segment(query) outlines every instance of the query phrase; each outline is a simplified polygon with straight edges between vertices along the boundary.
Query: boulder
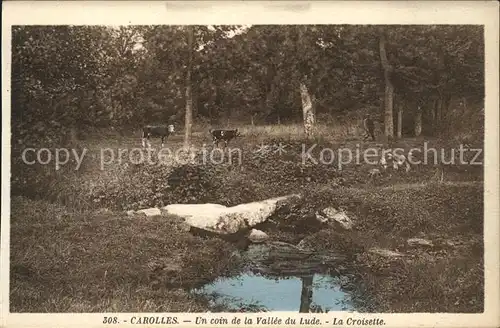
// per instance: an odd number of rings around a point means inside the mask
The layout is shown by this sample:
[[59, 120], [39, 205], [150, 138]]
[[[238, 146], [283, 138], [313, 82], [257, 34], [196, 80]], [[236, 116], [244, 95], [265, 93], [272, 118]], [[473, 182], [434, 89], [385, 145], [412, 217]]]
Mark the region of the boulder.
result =
[[354, 223], [344, 211], [335, 209], [334, 207], [328, 207], [316, 213], [316, 217], [319, 221], [323, 223], [332, 222], [337, 222], [344, 229], [348, 230], [353, 229]]
[[329, 218], [325, 215], [324, 215], [320, 212], [316, 212], [316, 218], [319, 222], [323, 224], [323, 223], [327, 223], [329, 222]]
[[269, 238], [269, 236], [264, 232], [260, 230], [256, 229], [252, 229], [249, 234], [247, 238], [253, 243], [262, 243], [268, 240]]
[[243, 217], [248, 226], [252, 227], [258, 224], [266, 221], [279, 207], [279, 205], [283, 204], [292, 199], [301, 197], [298, 195], [289, 195], [287, 196], [277, 197], [261, 201], [253, 202], [239, 205], [227, 208], [227, 215], [237, 217]]
[[241, 217], [227, 215], [228, 208], [222, 205], [209, 203], [207, 204], [175, 204], [167, 205], [161, 209], [168, 215], [174, 215], [183, 218], [185, 223], [192, 227], [193, 227], [221, 234], [232, 234], [236, 233], [242, 229], [247, 227], [245, 220]]
[[298, 195], [290, 195], [288, 196], [278, 197], [266, 200], [237, 205], [238, 206], [228, 207], [217, 204], [174, 204], [168, 205], [162, 208], [163, 212], [168, 215], [174, 215], [183, 218], [186, 223], [192, 227], [222, 234], [234, 234], [242, 230], [250, 228], [265, 221], [272, 216], [279, 206], [291, 198], [298, 197]]

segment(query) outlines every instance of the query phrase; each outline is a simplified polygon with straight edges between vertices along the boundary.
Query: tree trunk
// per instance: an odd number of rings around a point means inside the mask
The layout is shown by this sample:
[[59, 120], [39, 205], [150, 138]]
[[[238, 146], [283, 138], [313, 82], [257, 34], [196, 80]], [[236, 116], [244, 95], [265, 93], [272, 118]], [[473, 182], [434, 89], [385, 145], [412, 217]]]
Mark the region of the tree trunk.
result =
[[191, 76], [192, 72], [192, 64], [194, 36], [193, 26], [187, 26], [188, 52], [188, 61], [186, 77], [186, 103], [185, 122], [185, 126], [184, 147], [189, 149], [190, 145], [192, 132], [192, 116], [193, 112], [192, 86]]
[[391, 80], [391, 74], [392, 68], [389, 63], [387, 58], [386, 47], [386, 38], [385, 31], [382, 31], [380, 35], [379, 44], [380, 57], [383, 70], [384, 70], [385, 92], [384, 102], [385, 108], [384, 122], [385, 128], [385, 133], [386, 137], [390, 138], [394, 138], [393, 109], [393, 105], [394, 87]]
[[191, 99], [192, 105], [192, 117], [195, 118], [197, 117], [198, 113], [198, 97], [197, 93], [196, 88], [192, 88], [192, 95]]
[[414, 131], [415, 137], [419, 137], [421, 135], [422, 131], [422, 112], [421, 105], [417, 105], [416, 113], [415, 116]]
[[300, 92], [301, 96], [303, 113], [304, 129], [306, 137], [307, 138], [311, 137], [313, 133], [314, 127], [314, 120], [315, 122], [312, 103], [310, 95], [308, 90], [304, 82], [300, 82]]
[[312, 300], [312, 292], [313, 276], [306, 276], [308, 277], [303, 277], [301, 278], [302, 282], [301, 295], [300, 304], [300, 308], [299, 313], [309, 313], [310, 307]]
[[397, 114], [397, 137], [398, 139], [402, 138], [402, 133], [403, 115], [403, 105], [401, 104], [399, 104]]

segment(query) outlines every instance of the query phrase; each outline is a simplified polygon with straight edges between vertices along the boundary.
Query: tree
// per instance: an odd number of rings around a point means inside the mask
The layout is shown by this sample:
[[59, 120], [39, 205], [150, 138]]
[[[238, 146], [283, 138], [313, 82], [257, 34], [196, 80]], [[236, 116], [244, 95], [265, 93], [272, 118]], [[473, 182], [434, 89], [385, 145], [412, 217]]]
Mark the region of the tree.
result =
[[402, 136], [403, 124], [403, 117], [404, 107], [403, 103], [400, 102], [397, 107], [397, 125], [396, 136], [399, 140]]
[[414, 130], [414, 134], [417, 138], [418, 137], [421, 135], [422, 131], [422, 109], [420, 104], [418, 104], [415, 116]]
[[388, 61], [386, 49], [387, 32], [386, 32], [385, 28], [380, 28], [379, 43], [380, 60], [384, 75], [385, 89], [384, 103], [385, 109], [384, 121], [385, 131], [385, 136], [389, 138], [394, 138], [393, 117], [393, 107], [394, 87], [391, 80], [391, 74], [393, 69]]
[[194, 27], [190, 25], [186, 28], [187, 34], [188, 60], [187, 66], [186, 77], [186, 103], [185, 122], [185, 126], [184, 147], [189, 148], [191, 140], [192, 128], [192, 114], [193, 109], [192, 107], [193, 103], [192, 94], [192, 82], [191, 77], [192, 73], [192, 69], [194, 37]]
[[306, 42], [305, 30], [302, 26], [298, 26], [298, 49], [297, 53], [299, 57], [297, 60], [297, 68], [299, 75], [299, 92], [301, 96], [304, 125], [304, 130], [306, 138], [309, 138], [313, 135], [315, 122], [314, 107], [310, 93], [307, 86], [308, 76], [311, 73], [309, 67], [308, 56], [311, 49]]
[[102, 63], [101, 54], [103, 47], [103, 41], [107, 36], [107, 29], [103, 27], [86, 26], [82, 27], [72, 26], [20, 26], [13, 28], [12, 102], [16, 105], [12, 113], [12, 118], [14, 138], [26, 143], [45, 141], [53, 142], [62, 141], [68, 134], [71, 141], [76, 140], [76, 129], [83, 127], [89, 117], [92, 117], [99, 107], [97, 99], [97, 86], [105, 75]]
[[314, 117], [313, 106], [311, 98], [305, 82], [301, 82], [299, 89], [302, 101], [304, 128], [306, 139], [312, 136], [314, 132], [314, 123], [315, 119]]

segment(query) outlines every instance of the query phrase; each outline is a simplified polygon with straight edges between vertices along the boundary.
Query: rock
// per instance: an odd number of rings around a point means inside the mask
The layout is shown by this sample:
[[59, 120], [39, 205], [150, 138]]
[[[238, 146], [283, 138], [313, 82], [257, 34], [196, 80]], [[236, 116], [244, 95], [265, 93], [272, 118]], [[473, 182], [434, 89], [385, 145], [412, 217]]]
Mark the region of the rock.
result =
[[147, 208], [149, 209], [144, 209], [137, 211], [137, 213], [144, 214], [148, 217], [154, 216], [158, 216], [161, 215], [161, 210], [158, 208]]
[[418, 246], [433, 247], [434, 245], [432, 242], [426, 239], [420, 238], [411, 238], [407, 240], [407, 244], [410, 246], [414, 246], [412, 247]]
[[328, 207], [316, 213], [316, 217], [320, 222], [324, 223], [334, 221], [340, 224], [344, 229], [349, 230], [353, 228], [354, 223], [347, 215], [344, 211], [340, 211], [332, 207]]
[[306, 237], [305, 239], [303, 239], [296, 245], [299, 249], [306, 250], [311, 249], [311, 247], [309, 242]]
[[388, 257], [392, 258], [397, 257], [401, 257], [405, 256], [404, 254], [386, 249], [379, 248], [375, 247], [376, 248], [370, 248], [368, 252], [379, 255], [384, 257]]
[[227, 207], [223, 205], [208, 203], [204, 204], [173, 204], [160, 208], [167, 214], [172, 214], [183, 218], [191, 216], [195, 216], [201, 213], [206, 212], [208, 216], [213, 213], [217, 213], [218, 214], [227, 209]]
[[193, 227], [221, 234], [234, 234], [244, 229], [247, 229], [265, 221], [279, 208], [279, 206], [291, 198], [298, 197], [298, 195], [288, 195], [290, 196], [279, 197], [266, 200], [229, 207], [217, 204], [173, 204], [163, 207], [162, 211], [169, 215], [175, 215], [184, 219], [186, 223]]
[[130, 210], [126, 212], [127, 216], [133, 216], [137, 213], [133, 210]]
[[190, 226], [204, 230], [221, 234], [232, 234], [236, 233], [242, 229], [247, 227], [245, 220], [241, 217], [227, 215], [228, 211], [228, 207], [217, 204], [172, 204], [164, 207], [162, 209], [167, 215], [175, 215], [184, 219], [184, 222]]
[[278, 197], [256, 202], [241, 204], [233, 207], [229, 207], [227, 213], [230, 216], [242, 216], [245, 220], [248, 226], [252, 227], [267, 220], [277, 209], [279, 203], [283, 203], [290, 199], [300, 197], [299, 195], [290, 195], [288, 196]]
[[248, 234], [248, 239], [253, 243], [262, 243], [269, 239], [269, 236], [264, 232], [260, 230], [256, 229], [252, 229], [250, 232], [249, 236]]
[[319, 212], [316, 212], [316, 219], [321, 223], [326, 223], [330, 220], [329, 219], [328, 217], [324, 215]]

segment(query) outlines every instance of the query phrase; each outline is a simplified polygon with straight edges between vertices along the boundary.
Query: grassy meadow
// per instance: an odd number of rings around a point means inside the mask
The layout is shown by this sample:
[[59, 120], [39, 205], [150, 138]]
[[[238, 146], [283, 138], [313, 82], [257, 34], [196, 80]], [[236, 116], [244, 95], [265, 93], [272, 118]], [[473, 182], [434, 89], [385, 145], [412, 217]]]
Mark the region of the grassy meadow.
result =
[[[319, 125], [314, 140], [305, 140], [301, 125], [259, 126], [235, 126], [243, 135], [230, 143], [229, 148], [241, 150], [241, 160], [229, 162], [225, 156], [220, 163], [189, 164], [178, 158], [167, 159], [161, 166], [134, 162], [140, 152], [129, 150], [141, 147], [140, 133], [87, 133], [74, 148], [88, 151], [78, 171], [73, 160], [56, 171], [54, 165], [26, 165], [21, 162], [21, 149], [12, 148], [10, 302], [11, 312], [174, 312], [214, 310], [207, 301], [188, 293], [190, 289], [219, 277], [237, 273], [242, 264], [236, 254], [239, 245], [213, 237], [196, 236], [187, 231], [180, 221], [170, 217], [129, 217], [125, 211], [178, 203], [217, 203], [229, 206], [299, 192], [305, 196], [297, 217], [305, 216], [327, 206], [344, 207], [358, 224], [352, 231], [340, 231], [332, 227], [314, 231], [282, 231], [274, 228], [267, 232], [273, 239], [297, 244], [301, 240], [314, 249], [340, 251], [353, 255], [352, 269], [359, 282], [358, 294], [370, 299], [376, 312], [483, 312], [483, 167], [466, 165], [415, 165], [410, 171], [387, 169], [365, 163], [348, 163], [339, 168], [334, 160], [331, 165], [302, 163], [302, 150], [317, 145], [312, 152], [317, 156], [321, 148], [361, 150], [388, 144], [383, 140], [361, 142], [355, 125], [339, 127]], [[422, 146], [425, 141], [432, 147], [450, 149], [458, 146], [459, 140], [446, 141], [438, 139], [406, 138], [394, 142], [392, 146], [407, 149]], [[212, 147], [208, 127], [199, 126], [194, 129], [192, 144], [200, 150], [204, 144], [209, 151]], [[369, 252], [374, 246], [404, 253], [405, 257], [387, 258]], [[415, 237], [433, 240], [434, 247], [409, 247], [405, 240]], [[166, 147], [174, 150], [182, 148], [183, 132], [179, 131], [166, 141]], [[283, 153], [262, 146], [284, 144]], [[371, 179], [369, 171], [375, 167], [382, 172], [376, 179]], [[124, 149], [122, 162], [117, 160], [119, 148]], [[105, 166], [101, 167], [101, 154], [108, 156]], [[159, 148], [160, 140], [152, 139], [152, 147]]]

